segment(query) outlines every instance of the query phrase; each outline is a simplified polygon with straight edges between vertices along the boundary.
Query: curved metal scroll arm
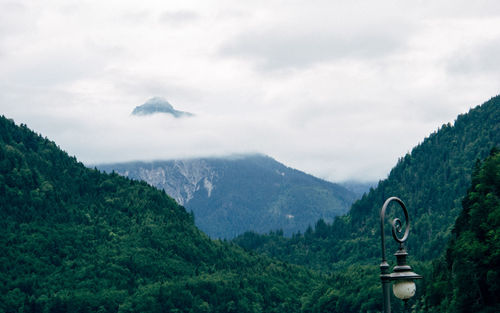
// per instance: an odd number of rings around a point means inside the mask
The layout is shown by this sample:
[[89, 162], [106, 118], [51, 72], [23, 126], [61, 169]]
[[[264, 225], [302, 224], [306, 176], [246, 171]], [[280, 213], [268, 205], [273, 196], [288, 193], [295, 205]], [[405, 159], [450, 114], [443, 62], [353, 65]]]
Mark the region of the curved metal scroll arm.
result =
[[[410, 222], [407, 209], [404, 203], [398, 197], [391, 197], [386, 200], [380, 212], [380, 219], [382, 247], [382, 261], [380, 265], [381, 275], [380, 275], [383, 293], [383, 313], [391, 313], [390, 296], [390, 282], [394, 280], [411, 279], [410, 280], [423, 278], [421, 276], [411, 271], [411, 267], [406, 262], [407, 253], [404, 247], [404, 243], [407, 240], [410, 228]], [[403, 210], [405, 216], [406, 228], [403, 237], [399, 239], [398, 234], [402, 234], [403, 228], [403, 222], [398, 218], [393, 219], [392, 224], [392, 235], [395, 241], [401, 245], [395, 255], [397, 259], [397, 264], [394, 268], [392, 273], [389, 272], [389, 265], [386, 258], [385, 243], [384, 222], [386, 209], [392, 201], [397, 202]]]
[[400, 243], [400, 246], [407, 240], [410, 228], [410, 222], [408, 212], [404, 203], [399, 198], [395, 197], [389, 197], [385, 202], [381, 210], [380, 215], [381, 234], [382, 246], [382, 263], [386, 262], [385, 245], [384, 223], [385, 215], [386, 210], [389, 204], [393, 201], [397, 202], [402, 208], [405, 216], [406, 228], [403, 237], [399, 238], [397, 234], [401, 234], [403, 225], [399, 218], [395, 218], [392, 222], [392, 236], [396, 242]]

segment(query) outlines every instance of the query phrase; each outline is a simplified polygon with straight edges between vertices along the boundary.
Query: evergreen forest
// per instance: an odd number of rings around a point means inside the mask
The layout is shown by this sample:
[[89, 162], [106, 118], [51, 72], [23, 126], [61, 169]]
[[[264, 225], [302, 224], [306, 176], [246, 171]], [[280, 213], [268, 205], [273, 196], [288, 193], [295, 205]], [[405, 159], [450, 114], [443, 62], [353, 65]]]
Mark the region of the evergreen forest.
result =
[[[409, 153], [401, 158], [385, 180], [379, 181], [378, 186], [353, 204], [348, 214], [338, 217], [330, 224], [320, 220], [302, 234], [296, 234], [290, 238], [283, 237], [278, 231], [262, 235], [249, 232], [236, 238], [235, 242], [250, 251], [257, 251], [290, 263], [303, 265], [333, 275], [331, 279], [314, 292], [317, 312], [377, 312], [381, 310], [380, 301], [379, 265], [381, 257], [379, 212], [385, 200], [393, 195], [402, 198], [408, 209], [412, 226], [407, 245], [411, 265], [417, 273], [424, 275], [424, 280], [417, 283], [417, 293], [411, 303], [415, 308], [419, 307], [428, 277], [432, 277], [432, 261], [441, 257], [451, 236], [455, 221], [462, 210], [462, 201], [471, 183], [471, 175], [478, 161], [486, 158], [493, 147], [500, 147], [500, 97], [496, 96], [483, 104], [472, 109], [466, 114], [458, 116], [455, 122], [443, 125]], [[385, 227], [388, 255], [396, 252], [397, 246], [391, 238], [389, 221], [396, 217], [402, 218], [402, 211], [396, 206], [389, 208]], [[329, 294], [329, 299], [337, 298], [325, 304], [320, 300]], [[358, 275], [367, 275], [363, 280]]]
[[477, 162], [472, 178], [472, 183], [462, 203], [463, 209], [455, 223], [450, 240], [445, 251], [442, 256], [433, 262], [432, 278], [426, 286], [425, 310], [429, 312], [450, 312], [464, 313], [468, 312], [487, 313], [500, 312], [500, 302], [498, 298], [500, 291], [500, 155], [499, 149], [493, 149], [490, 156], [482, 163]]
[[[319, 312], [381, 312], [381, 292], [379, 276], [380, 250], [379, 211], [386, 198], [396, 196], [405, 201], [413, 225], [408, 240], [409, 264], [425, 278], [417, 283], [417, 293], [410, 303], [412, 312], [498, 312], [499, 269], [500, 175], [500, 97], [495, 97], [457, 118], [453, 124], [445, 124], [400, 160], [387, 177], [352, 206], [348, 214], [335, 218], [332, 223], [319, 220], [305, 231], [288, 238], [279, 230], [264, 235], [246, 233], [232, 241], [212, 240], [194, 226], [194, 217], [165, 193], [142, 182], [88, 168], [60, 149], [55, 143], [4, 117], [0, 117], [0, 282], [0, 312]], [[391, 257], [396, 247], [386, 226], [387, 253]], [[395, 205], [389, 208], [387, 220], [402, 214]], [[393, 299], [393, 311], [402, 311], [401, 302]]]
[[24, 125], [16, 126], [13, 121], [0, 117], [0, 250], [0, 312], [247, 312], [301, 312], [301, 298], [311, 286], [316, 286], [321, 279], [319, 274], [301, 267], [244, 251], [233, 243], [211, 240], [194, 226], [193, 216], [163, 192], [142, 182], [89, 169], [59, 149], [55, 143], [34, 133]]

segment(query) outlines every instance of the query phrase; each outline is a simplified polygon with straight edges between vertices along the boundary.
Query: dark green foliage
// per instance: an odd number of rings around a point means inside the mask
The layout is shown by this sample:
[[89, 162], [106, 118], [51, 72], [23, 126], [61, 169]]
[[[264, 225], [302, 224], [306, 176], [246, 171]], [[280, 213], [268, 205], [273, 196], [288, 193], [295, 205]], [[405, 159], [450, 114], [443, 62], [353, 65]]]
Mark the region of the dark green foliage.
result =
[[[500, 97], [498, 96], [464, 114], [459, 116], [453, 125], [445, 124], [436, 132], [431, 135], [404, 157], [400, 159], [387, 178], [379, 182], [378, 186], [354, 204], [347, 215], [336, 218], [332, 224], [319, 223], [314, 230], [310, 229], [303, 234], [293, 236], [290, 240], [272, 233], [267, 235], [245, 234], [235, 239], [236, 243], [246, 248], [261, 252], [291, 263], [304, 265], [325, 271], [341, 271], [347, 275], [351, 275], [349, 268], [350, 264], [375, 265], [380, 264], [380, 231], [379, 212], [385, 200], [391, 196], [397, 196], [405, 202], [412, 220], [412, 227], [407, 246], [415, 272], [426, 272], [430, 267], [430, 262], [441, 255], [450, 237], [453, 224], [461, 211], [461, 202], [471, 181], [470, 175], [477, 159], [484, 159], [493, 147], [500, 147]], [[362, 304], [370, 302], [370, 290], [379, 284], [378, 278], [370, 283], [365, 283], [358, 295], [358, 301], [344, 307], [339, 312], [368, 312], [373, 309], [363, 308]], [[394, 253], [397, 247], [391, 238], [389, 221], [385, 225], [388, 254]], [[387, 220], [395, 216], [402, 217], [402, 213], [398, 206], [389, 207]], [[338, 285], [333, 284], [329, 286], [340, 293]]]
[[[232, 238], [249, 230], [261, 233], [282, 229], [286, 236], [303, 230], [321, 218], [331, 222], [335, 216], [345, 214], [356, 197], [354, 193], [339, 185], [322, 180], [294, 169], [289, 168], [269, 157], [262, 155], [246, 155], [230, 158], [208, 158], [172, 161], [140, 162], [100, 165], [99, 168], [108, 172], [116, 171], [131, 178], [144, 180], [160, 189], [165, 189], [168, 194], [178, 199], [189, 210], [194, 212], [196, 225], [213, 238]], [[190, 190], [192, 194], [188, 195], [186, 190]]]
[[54, 143], [35, 134], [23, 125], [19, 127], [0, 116], [0, 268], [0, 312], [299, 312], [301, 308], [300, 296], [307, 290], [317, 285], [318, 275], [304, 269], [247, 252], [231, 243], [211, 240], [194, 226], [192, 216], [163, 192], [144, 183], [86, 168], [57, 147]]
[[500, 291], [500, 153], [494, 149], [491, 156], [487, 158], [481, 166], [476, 169], [472, 179], [472, 185], [462, 203], [464, 208], [456, 221], [452, 236], [446, 251], [446, 255], [435, 262], [433, 270], [433, 278], [428, 285], [426, 295], [426, 303], [430, 312], [452, 312], [463, 313], [468, 312], [491, 313], [500, 311], [500, 300], [498, 296]]

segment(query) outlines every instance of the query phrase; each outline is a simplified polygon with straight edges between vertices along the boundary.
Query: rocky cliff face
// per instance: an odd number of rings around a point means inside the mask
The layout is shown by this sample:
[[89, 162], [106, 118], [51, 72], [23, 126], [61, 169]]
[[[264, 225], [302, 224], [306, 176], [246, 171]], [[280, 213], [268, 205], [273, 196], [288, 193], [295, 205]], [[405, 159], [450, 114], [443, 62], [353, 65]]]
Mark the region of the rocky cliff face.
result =
[[153, 162], [152, 166], [132, 168], [125, 170], [117, 171], [118, 174], [145, 181], [154, 186], [160, 189], [164, 189], [166, 193], [176, 200], [180, 205], [186, 205], [200, 189], [204, 189], [210, 199], [217, 177], [217, 173], [215, 169], [208, 164], [206, 160], [200, 159], [194, 160], [179, 160], [158, 164]]

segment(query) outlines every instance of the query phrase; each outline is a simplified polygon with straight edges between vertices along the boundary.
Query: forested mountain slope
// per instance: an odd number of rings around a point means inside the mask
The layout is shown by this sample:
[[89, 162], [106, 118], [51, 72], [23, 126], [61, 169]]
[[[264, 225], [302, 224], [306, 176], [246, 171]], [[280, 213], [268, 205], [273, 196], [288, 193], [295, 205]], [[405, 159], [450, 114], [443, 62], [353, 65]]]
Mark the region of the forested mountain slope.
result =
[[421, 309], [427, 312], [458, 313], [474, 312], [479, 313], [487, 313], [500, 312], [500, 299], [498, 295], [500, 291], [500, 156], [499, 150], [495, 150], [482, 164], [478, 164], [472, 179], [471, 186], [463, 202], [463, 209], [456, 221], [452, 233], [451, 239], [443, 256], [434, 262], [432, 278], [428, 280], [425, 296], [425, 307]]
[[164, 192], [151, 187], [144, 182], [133, 181], [115, 174], [108, 175], [88, 168], [63, 152], [52, 142], [35, 134], [24, 125], [16, 126], [13, 121], [0, 116], [0, 265], [0, 312], [300, 312], [302, 295], [317, 283], [318, 275], [304, 269], [245, 252], [234, 244], [211, 240], [194, 226], [193, 217]]
[[194, 212], [196, 226], [214, 238], [232, 238], [249, 230], [261, 233], [282, 229], [286, 236], [304, 230], [321, 218], [331, 222], [334, 217], [345, 213], [356, 198], [355, 194], [340, 185], [325, 181], [286, 166], [267, 156], [261, 155], [240, 155], [240, 156], [147, 162], [139, 162], [99, 165], [97, 167], [108, 172], [115, 171], [130, 178], [143, 180], [156, 187], [164, 190], [190, 211]]
[[[246, 247], [269, 253], [299, 264], [312, 264], [328, 268], [333, 263], [350, 259], [354, 261], [375, 259], [379, 257], [379, 211], [385, 200], [391, 196], [397, 196], [405, 202], [412, 220], [413, 228], [408, 245], [412, 255], [421, 260], [433, 259], [443, 251], [453, 224], [461, 209], [461, 202], [470, 183], [471, 172], [477, 159], [484, 159], [493, 147], [500, 146], [500, 98], [498, 96], [456, 118], [454, 125], [446, 124], [428, 137], [408, 154], [399, 160], [386, 179], [379, 182], [378, 186], [353, 204], [348, 214], [338, 218], [331, 224], [319, 221], [314, 230], [310, 229], [303, 235], [278, 243], [265, 236], [259, 238], [252, 234], [241, 236], [235, 241]], [[306, 250], [307, 258], [303, 257]]]
[[[467, 114], [459, 115], [453, 124], [445, 124], [436, 132], [432, 134], [403, 158], [399, 162], [391, 171], [387, 179], [380, 182], [376, 189], [371, 192], [353, 205], [348, 215], [348, 219], [344, 219], [341, 224], [345, 225], [348, 236], [373, 238], [374, 247], [377, 247], [378, 236], [366, 236], [378, 230], [377, 223], [380, 209], [385, 199], [392, 195], [400, 197], [406, 204], [413, 222], [411, 239], [407, 242], [413, 256], [421, 260], [433, 259], [442, 251], [450, 234], [451, 227], [461, 210], [461, 202], [471, 181], [471, 174], [477, 159], [482, 160], [487, 156], [492, 148], [500, 146], [500, 95], [471, 110]], [[377, 248], [367, 249], [366, 257], [374, 254], [378, 258]]]
[[[314, 229], [309, 229], [303, 234], [298, 234], [289, 239], [274, 233], [263, 235], [248, 233], [236, 238], [235, 242], [250, 250], [259, 251], [286, 261], [332, 272], [332, 278], [320, 288], [313, 292], [312, 301], [309, 308], [325, 312], [368, 312], [376, 310], [378, 303], [373, 301], [380, 293], [378, 267], [381, 258], [379, 213], [384, 201], [391, 196], [397, 196], [406, 203], [412, 222], [412, 229], [406, 245], [416, 272], [426, 273], [431, 261], [441, 255], [450, 237], [452, 227], [461, 210], [461, 202], [471, 181], [471, 174], [477, 160], [486, 158], [493, 147], [500, 147], [500, 97], [498, 96], [458, 117], [453, 125], [447, 124], [428, 137], [408, 154], [399, 160], [386, 179], [379, 182], [378, 186], [354, 204], [347, 215], [336, 218], [331, 225], [319, 219]], [[387, 221], [396, 215], [402, 219], [402, 212], [396, 208], [389, 208]], [[398, 248], [389, 240], [388, 251], [389, 255]], [[386, 238], [391, 238], [389, 221], [386, 228]], [[415, 300], [421, 296], [422, 288], [419, 288]]]

